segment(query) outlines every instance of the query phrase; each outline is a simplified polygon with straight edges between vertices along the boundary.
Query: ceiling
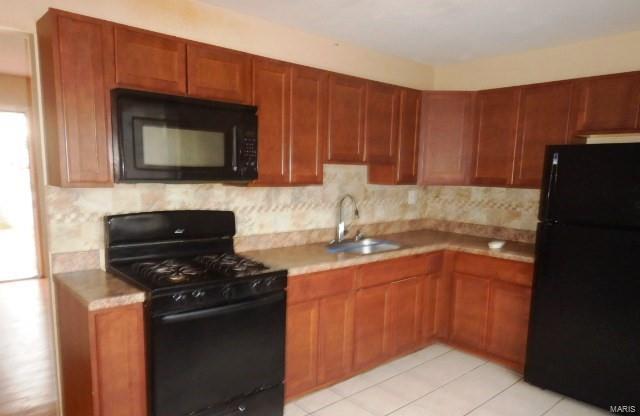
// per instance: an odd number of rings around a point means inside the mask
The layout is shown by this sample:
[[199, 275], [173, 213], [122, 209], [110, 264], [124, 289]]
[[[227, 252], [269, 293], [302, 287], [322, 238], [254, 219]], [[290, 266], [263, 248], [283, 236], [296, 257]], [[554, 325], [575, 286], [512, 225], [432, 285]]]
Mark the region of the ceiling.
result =
[[30, 76], [31, 70], [29, 47], [28, 38], [26, 34], [18, 32], [6, 31], [0, 30], [0, 73], [7, 74], [25, 76]]
[[202, 0], [208, 3], [341, 41], [347, 42], [420, 62], [437, 65], [552, 46], [640, 29], [640, 0], [267, 0]]

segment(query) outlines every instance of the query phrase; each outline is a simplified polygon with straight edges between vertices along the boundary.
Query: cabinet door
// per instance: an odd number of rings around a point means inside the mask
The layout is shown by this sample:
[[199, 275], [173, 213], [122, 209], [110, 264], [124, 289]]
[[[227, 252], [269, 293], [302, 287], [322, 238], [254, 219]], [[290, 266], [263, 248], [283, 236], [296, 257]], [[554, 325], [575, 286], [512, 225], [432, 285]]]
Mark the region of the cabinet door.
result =
[[464, 185], [468, 183], [469, 169], [473, 144], [473, 101], [474, 93], [468, 92], [424, 92], [422, 96], [420, 130], [419, 183], [424, 184], [451, 185]]
[[323, 180], [323, 168], [324, 148], [326, 144], [327, 130], [327, 107], [328, 73], [324, 71], [295, 66], [292, 71], [291, 88], [290, 177], [291, 184], [321, 184]]
[[476, 131], [474, 155], [474, 168], [472, 178], [472, 183], [482, 185], [506, 185], [511, 183], [513, 169], [520, 94], [521, 88], [506, 88], [502, 89], [480, 91], [477, 96], [476, 115]]
[[524, 87], [522, 91], [519, 128], [514, 177], [514, 185], [533, 187], [540, 187], [542, 178], [545, 152], [546, 145], [557, 144], [566, 144], [568, 139], [572, 89], [573, 85], [572, 81], [559, 82], [540, 84]]
[[90, 332], [93, 336], [91, 345], [94, 350], [95, 374], [94, 380], [96, 389], [95, 397], [99, 398], [97, 405], [100, 415], [122, 415], [141, 416], [147, 414], [147, 399], [144, 333], [144, 322], [142, 305], [138, 304], [99, 311], [92, 314], [91, 327]]
[[448, 335], [450, 304], [451, 297], [447, 278], [445, 274], [438, 273], [425, 276], [423, 280], [422, 291], [422, 338], [423, 342], [427, 342], [437, 337], [438, 338], [446, 339]]
[[371, 163], [394, 163], [397, 144], [399, 105], [399, 89], [393, 86], [371, 81], [368, 81], [366, 89], [366, 104], [365, 127], [364, 132], [365, 138], [366, 160]]
[[251, 99], [251, 59], [250, 55], [240, 52], [218, 47], [203, 44], [189, 43], [187, 47], [187, 67], [188, 95], [207, 99], [248, 103]]
[[364, 161], [364, 129], [366, 80], [335, 74], [331, 74], [329, 78], [329, 102], [328, 129], [327, 162], [356, 163]]
[[387, 349], [388, 345], [385, 322], [386, 316], [387, 294], [389, 285], [381, 285], [360, 290], [356, 292], [355, 308], [354, 361], [354, 369], [364, 369], [370, 367], [384, 360], [388, 355]]
[[274, 184], [284, 184], [288, 182], [289, 170], [289, 145], [290, 93], [291, 65], [285, 63], [261, 58], [255, 58], [253, 69], [253, 102], [258, 108], [258, 167], [259, 177], [257, 183], [269, 185]]
[[525, 361], [530, 309], [531, 289], [527, 287], [495, 281], [491, 285], [491, 289], [489, 305], [487, 344], [487, 351], [500, 357], [523, 366]]
[[113, 65], [112, 26], [98, 20], [50, 11], [38, 23], [38, 31], [40, 59], [43, 67], [42, 78], [44, 117], [46, 133], [48, 180], [50, 185], [74, 187], [109, 186], [113, 183], [113, 176], [110, 135], [110, 111], [106, 75]]
[[453, 273], [454, 285], [454, 293], [452, 311], [451, 338], [453, 341], [472, 348], [483, 349], [485, 345], [485, 337], [487, 325], [488, 314], [489, 288], [489, 279], [458, 273]]
[[584, 133], [610, 132], [612, 133], [633, 130], [639, 128], [640, 96], [640, 71], [580, 79], [576, 81], [575, 94], [575, 130]]
[[353, 350], [353, 296], [349, 292], [325, 298], [319, 300], [319, 323], [318, 346], [318, 384], [324, 384], [341, 379], [350, 374], [352, 366]]
[[319, 315], [318, 310], [318, 302], [316, 300], [287, 306], [286, 341], [286, 356], [285, 375], [286, 396], [291, 397], [312, 389], [317, 383], [317, 348]]
[[401, 184], [415, 184], [417, 179], [418, 134], [419, 132], [420, 106], [421, 96], [419, 91], [407, 89], [402, 89], [400, 101], [400, 115], [398, 141], [398, 147], [396, 165], [396, 183]]
[[175, 94], [186, 94], [186, 46], [185, 41], [175, 38], [122, 26], [116, 26], [115, 31], [116, 83], [121, 86]]
[[416, 349], [420, 342], [420, 331], [422, 307], [422, 298], [421, 287], [422, 277], [415, 277], [392, 283], [389, 287], [387, 308], [386, 331], [388, 336], [386, 341], [388, 345], [386, 349], [390, 354], [395, 355], [401, 354]]

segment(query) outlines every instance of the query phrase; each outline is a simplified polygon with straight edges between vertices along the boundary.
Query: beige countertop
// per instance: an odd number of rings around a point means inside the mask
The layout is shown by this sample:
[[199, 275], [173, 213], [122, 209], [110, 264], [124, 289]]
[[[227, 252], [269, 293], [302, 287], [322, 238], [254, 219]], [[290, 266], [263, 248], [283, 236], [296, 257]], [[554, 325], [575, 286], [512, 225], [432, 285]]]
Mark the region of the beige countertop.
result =
[[[380, 253], [365, 255], [342, 253], [329, 253], [326, 249], [326, 243], [321, 243], [244, 252], [240, 254], [262, 262], [272, 267], [288, 269], [290, 276], [339, 268], [377, 261], [447, 249], [460, 251], [525, 262], [534, 262], [534, 245], [509, 241], [501, 250], [490, 250], [486, 244], [492, 239], [431, 230], [420, 230], [379, 236], [379, 238], [396, 242], [402, 245], [401, 249]], [[144, 302], [145, 292], [106, 272], [99, 270], [88, 270], [54, 275], [55, 281], [64, 285], [92, 311], [130, 304]]]
[[64, 273], [54, 275], [54, 280], [64, 286], [87, 306], [88, 310], [92, 311], [131, 304], [144, 302], [146, 296], [144, 291], [135, 287], [111, 274], [101, 270], [88, 270], [83, 271]]
[[288, 269], [290, 276], [333, 269], [416, 254], [426, 253], [446, 249], [484, 255], [506, 259], [527, 262], [534, 262], [534, 245], [525, 243], [509, 242], [500, 250], [489, 250], [487, 243], [493, 239], [432, 230], [419, 230], [385, 235], [376, 237], [402, 244], [402, 249], [367, 255], [342, 253], [329, 253], [326, 249], [326, 243], [322, 243], [242, 252], [241, 254], [264, 263], [272, 267]]

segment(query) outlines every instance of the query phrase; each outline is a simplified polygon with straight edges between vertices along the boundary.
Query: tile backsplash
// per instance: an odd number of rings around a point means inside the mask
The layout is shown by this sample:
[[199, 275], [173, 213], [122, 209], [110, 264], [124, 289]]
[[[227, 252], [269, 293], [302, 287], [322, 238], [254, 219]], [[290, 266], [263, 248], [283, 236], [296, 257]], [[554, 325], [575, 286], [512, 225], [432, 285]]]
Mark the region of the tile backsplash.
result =
[[[191, 209], [209, 209], [232, 210], [236, 213], [237, 235], [244, 236], [301, 230], [321, 229], [335, 226], [338, 200], [343, 194], [350, 193], [356, 198], [360, 214], [359, 223], [363, 224], [421, 218], [425, 211], [427, 194], [419, 186], [384, 186], [367, 184], [367, 166], [349, 165], [324, 165], [324, 185], [299, 187], [245, 187], [216, 184], [117, 184], [112, 188], [86, 189], [71, 189], [47, 187], [47, 210], [50, 239], [50, 249], [51, 253], [83, 251], [103, 248], [103, 216], [116, 213], [162, 210]], [[409, 192], [415, 196], [415, 203], [409, 203]]]
[[[46, 201], [49, 232], [49, 248], [52, 255], [54, 272], [93, 268], [99, 263], [99, 251], [104, 248], [103, 217], [110, 214], [160, 210], [193, 209], [209, 209], [232, 210], [236, 213], [238, 241], [246, 248], [282, 243], [282, 238], [269, 238], [268, 234], [277, 233], [291, 241], [301, 243], [328, 239], [336, 222], [338, 199], [347, 192], [357, 199], [360, 217], [356, 222], [367, 232], [391, 232], [420, 228], [437, 228], [465, 232], [477, 229], [474, 225], [486, 226], [482, 235], [501, 229], [535, 230], [539, 190], [471, 187], [419, 186], [384, 186], [367, 184], [367, 167], [357, 165], [324, 165], [324, 185], [299, 187], [246, 187], [215, 184], [117, 184], [112, 188], [67, 188], [47, 187]], [[296, 235], [292, 231], [306, 231]]]

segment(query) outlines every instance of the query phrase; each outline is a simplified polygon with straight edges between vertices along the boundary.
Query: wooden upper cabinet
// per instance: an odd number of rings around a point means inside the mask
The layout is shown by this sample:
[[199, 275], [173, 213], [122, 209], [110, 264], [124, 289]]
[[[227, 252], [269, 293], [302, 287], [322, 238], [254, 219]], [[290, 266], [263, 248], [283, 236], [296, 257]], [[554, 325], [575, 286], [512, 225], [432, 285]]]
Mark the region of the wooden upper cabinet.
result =
[[476, 127], [473, 170], [472, 175], [472, 183], [480, 185], [507, 185], [511, 182], [513, 170], [519, 107], [521, 88], [515, 87], [481, 91], [477, 94], [476, 115]]
[[328, 72], [297, 66], [293, 66], [291, 77], [291, 108], [290, 131], [290, 168], [289, 183], [294, 184], [321, 184], [323, 180], [323, 163], [327, 132], [327, 106]]
[[187, 89], [188, 95], [212, 100], [231, 101], [243, 103], [249, 103], [251, 99], [251, 55], [233, 50], [197, 43], [187, 43]]
[[68, 187], [112, 186], [113, 180], [110, 129], [110, 110], [107, 76], [112, 73], [113, 57], [112, 26], [105, 22], [50, 9], [37, 23], [41, 70], [47, 157], [48, 181], [50, 185]]
[[396, 183], [401, 184], [415, 184], [417, 180], [417, 161], [421, 95], [418, 90], [402, 89], [400, 101], [400, 121], [398, 143], [398, 154], [396, 164], [397, 173], [396, 176]]
[[573, 83], [569, 81], [539, 84], [523, 87], [520, 108], [520, 117], [513, 184], [519, 186], [540, 187], [542, 179], [545, 151], [546, 145], [567, 143], [569, 136], [569, 125]]
[[253, 68], [253, 104], [258, 107], [258, 167], [259, 177], [256, 184], [268, 184], [272, 185], [287, 184], [289, 180], [289, 135], [290, 127], [289, 123], [291, 111], [290, 104], [291, 78], [291, 66], [286, 63], [263, 58], [255, 58]]
[[329, 77], [329, 92], [328, 135], [326, 161], [330, 162], [349, 163], [359, 163], [365, 160], [364, 146], [364, 128], [366, 93], [366, 80], [332, 73]]
[[399, 108], [400, 95], [397, 87], [376, 82], [368, 81], [366, 88], [366, 102], [365, 125], [364, 133], [365, 137], [366, 159], [369, 163], [393, 163], [395, 158], [397, 143]]
[[574, 113], [574, 131], [580, 133], [608, 133], [625, 132], [640, 129], [640, 71], [586, 78], [576, 80], [574, 99], [576, 103]]
[[422, 96], [420, 131], [419, 184], [452, 185], [464, 185], [468, 183], [469, 171], [473, 142], [473, 109], [474, 92], [424, 92]]
[[173, 94], [186, 94], [186, 41], [176, 38], [118, 25], [115, 29], [115, 36], [116, 82], [118, 86], [135, 88]]
[[399, 101], [398, 132], [394, 153], [395, 153], [392, 163], [376, 163], [369, 159], [368, 183], [385, 184], [415, 184], [417, 180], [418, 143], [419, 135], [420, 111], [421, 95], [419, 91], [403, 88], [399, 88]]

